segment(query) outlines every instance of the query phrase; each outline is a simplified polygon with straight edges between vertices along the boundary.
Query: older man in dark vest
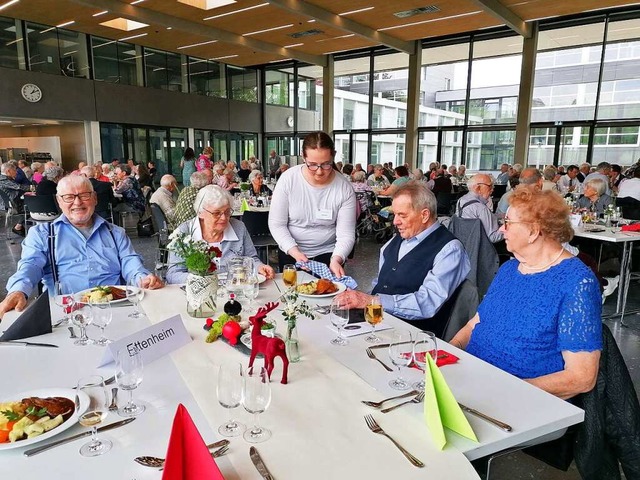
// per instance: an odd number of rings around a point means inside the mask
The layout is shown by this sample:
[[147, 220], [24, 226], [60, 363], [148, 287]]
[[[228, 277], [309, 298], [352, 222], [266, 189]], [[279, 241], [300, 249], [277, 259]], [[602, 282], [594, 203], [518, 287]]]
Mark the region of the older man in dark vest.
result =
[[364, 308], [376, 295], [386, 312], [398, 317], [419, 328], [441, 334], [451, 311], [453, 294], [469, 273], [470, 267], [468, 258], [461, 243], [443, 226], [437, 221], [437, 204], [434, 194], [421, 182], [408, 182], [397, 189], [393, 196], [392, 208], [394, 213], [394, 223], [399, 233], [383, 246], [380, 253], [378, 278], [374, 282], [374, 287], [371, 295], [353, 290], [346, 291], [338, 297], [350, 308]]

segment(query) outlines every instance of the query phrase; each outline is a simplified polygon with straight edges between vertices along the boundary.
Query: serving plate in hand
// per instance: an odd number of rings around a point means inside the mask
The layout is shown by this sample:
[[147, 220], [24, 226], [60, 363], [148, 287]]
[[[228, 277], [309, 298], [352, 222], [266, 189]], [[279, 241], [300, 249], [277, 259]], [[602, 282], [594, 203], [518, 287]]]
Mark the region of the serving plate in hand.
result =
[[337, 291], [333, 292], [334, 293], [318, 294], [310, 294], [298, 292], [299, 297], [314, 298], [327, 298], [332, 297], [346, 290], [346, 286], [344, 284], [336, 282], [331, 282], [337, 287]]
[[79, 398], [80, 402], [79, 408], [76, 408], [71, 416], [60, 425], [47, 432], [34, 438], [21, 440], [11, 443], [0, 443], [0, 451], [30, 446], [50, 438], [66, 430], [76, 424], [80, 415], [86, 411], [89, 405], [90, 400], [87, 394], [81, 391], [77, 392], [75, 389], [61, 388], [46, 388], [17, 393], [4, 398], [0, 399], [0, 403], [9, 402], [20, 402], [23, 398], [34, 397], [46, 398], [51, 397], [64, 397], [69, 399], [75, 403], [76, 394]]

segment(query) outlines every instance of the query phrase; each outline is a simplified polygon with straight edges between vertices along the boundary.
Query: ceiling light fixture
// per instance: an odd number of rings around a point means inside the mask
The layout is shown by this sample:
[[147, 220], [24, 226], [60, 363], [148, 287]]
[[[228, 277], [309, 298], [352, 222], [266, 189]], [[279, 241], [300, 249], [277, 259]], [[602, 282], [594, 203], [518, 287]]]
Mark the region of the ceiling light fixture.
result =
[[68, 21], [60, 24], [55, 26], [57, 27], [55, 28], [61, 28], [74, 24], [75, 22], [73, 19], [72, 21]]
[[150, 26], [148, 24], [119, 17], [114, 19], [100, 23], [100, 25], [116, 29], [127, 32], [142, 28]]
[[20, 127], [25, 127], [25, 125], [23, 124], [19, 125], [13, 125], [11, 126], [15, 128]]
[[181, 46], [177, 47], [177, 49], [183, 49], [195, 47], [205, 45], [215, 43], [219, 41], [217, 40], [211, 40], [209, 41], [201, 42], [193, 44]]
[[303, 43], [295, 43], [297, 44], [286, 45], [282, 48], [293, 48], [295, 47], [302, 46], [305, 44]]
[[102, 11], [92, 15], [93, 17], [97, 17], [108, 13], [108, 10], [104, 10], [106, 11]]
[[9, 120], [8, 120], [0, 120], [0, 123], [4, 123], [8, 124], [13, 122]]
[[148, 35], [148, 33], [141, 33], [143, 34], [139, 34], [122, 38], [117, 41], [124, 41], [133, 39], [141, 37]]
[[232, 4], [236, 3], [236, 0], [178, 0], [178, 2], [187, 5], [204, 10], [210, 10]]
[[336, 37], [333, 37], [326, 39], [317, 40], [316, 42], [318, 43], [335, 40], [338, 39], [347, 38], [355, 36], [355, 34], [349, 34], [345, 35]]
[[131, 1], [130, 5], [135, 5], [143, 2], [146, 0], [136, 0], [132, 2]]
[[172, 27], [168, 26], [170, 27], [166, 27], [167, 30], [172, 30]]
[[338, 13], [339, 16], [344, 16], [348, 15], [362, 12], [371, 10], [375, 8], [374, 6], [369, 6], [371, 7], [366, 7], [354, 10]]
[[20, 0], [12, 0], [2, 5], [0, 5], [0, 10], [2, 10], [18, 2]]
[[472, 11], [474, 12], [469, 12], [461, 14], [422, 21], [405, 24], [377, 29], [378, 32], [386, 31], [396, 29], [404, 28], [412, 26], [419, 25], [447, 20], [468, 16], [476, 15], [484, 12], [482, 11]]
[[205, 21], [215, 19], [234, 14], [243, 12], [262, 7], [269, 5], [268, 1], [267, 3], [264, 3], [253, 6], [240, 9], [221, 14], [204, 18], [202, 19]]
[[272, 31], [274, 31], [288, 28], [293, 27], [293, 24], [286, 24], [288, 25], [284, 25], [267, 29], [242, 34], [242, 36], [248, 36], [255, 35]]
[[316, 19], [310, 19], [312, 20], [308, 20], [307, 23], [312, 23], [316, 22]]
[[225, 59], [238, 57], [239, 55], [237, 54], [233, 54], [235, 55], [229, 55], [218, 57], [208, 59], [212, 61], [216, 60], [220, 60]]

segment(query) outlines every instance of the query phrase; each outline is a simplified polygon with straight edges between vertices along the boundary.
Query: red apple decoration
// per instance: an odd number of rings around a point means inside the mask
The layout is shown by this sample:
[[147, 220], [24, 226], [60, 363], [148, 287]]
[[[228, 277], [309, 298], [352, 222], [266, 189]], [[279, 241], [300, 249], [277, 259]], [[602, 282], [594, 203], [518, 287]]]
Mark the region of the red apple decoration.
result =
[[235, 321], [229, 321], [224, 324], [222, 329], [222, 333], [224, 337], [228, 340], [230, 345], [236, 345], [239, 337], [242, 332], [242, 329], [239, 324]]

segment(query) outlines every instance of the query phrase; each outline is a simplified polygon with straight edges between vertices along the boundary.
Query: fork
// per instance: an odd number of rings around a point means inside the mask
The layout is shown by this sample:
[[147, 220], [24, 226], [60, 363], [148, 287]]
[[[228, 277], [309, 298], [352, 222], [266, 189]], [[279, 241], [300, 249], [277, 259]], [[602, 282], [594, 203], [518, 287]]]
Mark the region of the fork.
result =
[[392, 372], [393, 372], [393, 369], [392, 369], [388, 366], [381, 360], [377, 357], [371, 349], [372, 348], [367, 348], [366, 350], [367, 356], [371, 359], [377, 360], [387, 371]]
[[[160, 468], [161, 471], [164, 467], [165, 459], [151, 456], [141, 456], [134, 458], [134, 461], [144, 466], [155, 468]], [[222, 443], [226, 441], [227, 443], [222, 445], [218, 450], [210, 453], [213, 458], [217, 458], [227, 453], [229, 449], [228, 440], [223, 440], [206, 446], [209, 448], [214, 448]]]
[[407, 404], [412, 403], [420, 403], [424, 400], [425, 394], [424, 392], [420, 392], [416, 397], [408, 401], [406, 401], [388, 408], [382, 409], [381, 412], [383, 413], [387, 413], [395, 409]]
[[385, 403], [389, 401], [404, 398], [410, 396], [416, 395], [420, 392], [413, 390], [412, 391], [396, 396], [387, 398], [383, 400], [378, 402], [370, 401], [361, 401], [361, 403], [373, 408], [379, 408]]
[[369, 429], [374, 433], [383, 435], [393, 442], [393, 443], [413, 465], [417, 467], [421, 468], [425, 466], [422, 462], [411, 454], [406, 450], [395, 440], [384, 431], [378, 424], [375, 420], [372, 415], [365, 415], [365, 421]]

